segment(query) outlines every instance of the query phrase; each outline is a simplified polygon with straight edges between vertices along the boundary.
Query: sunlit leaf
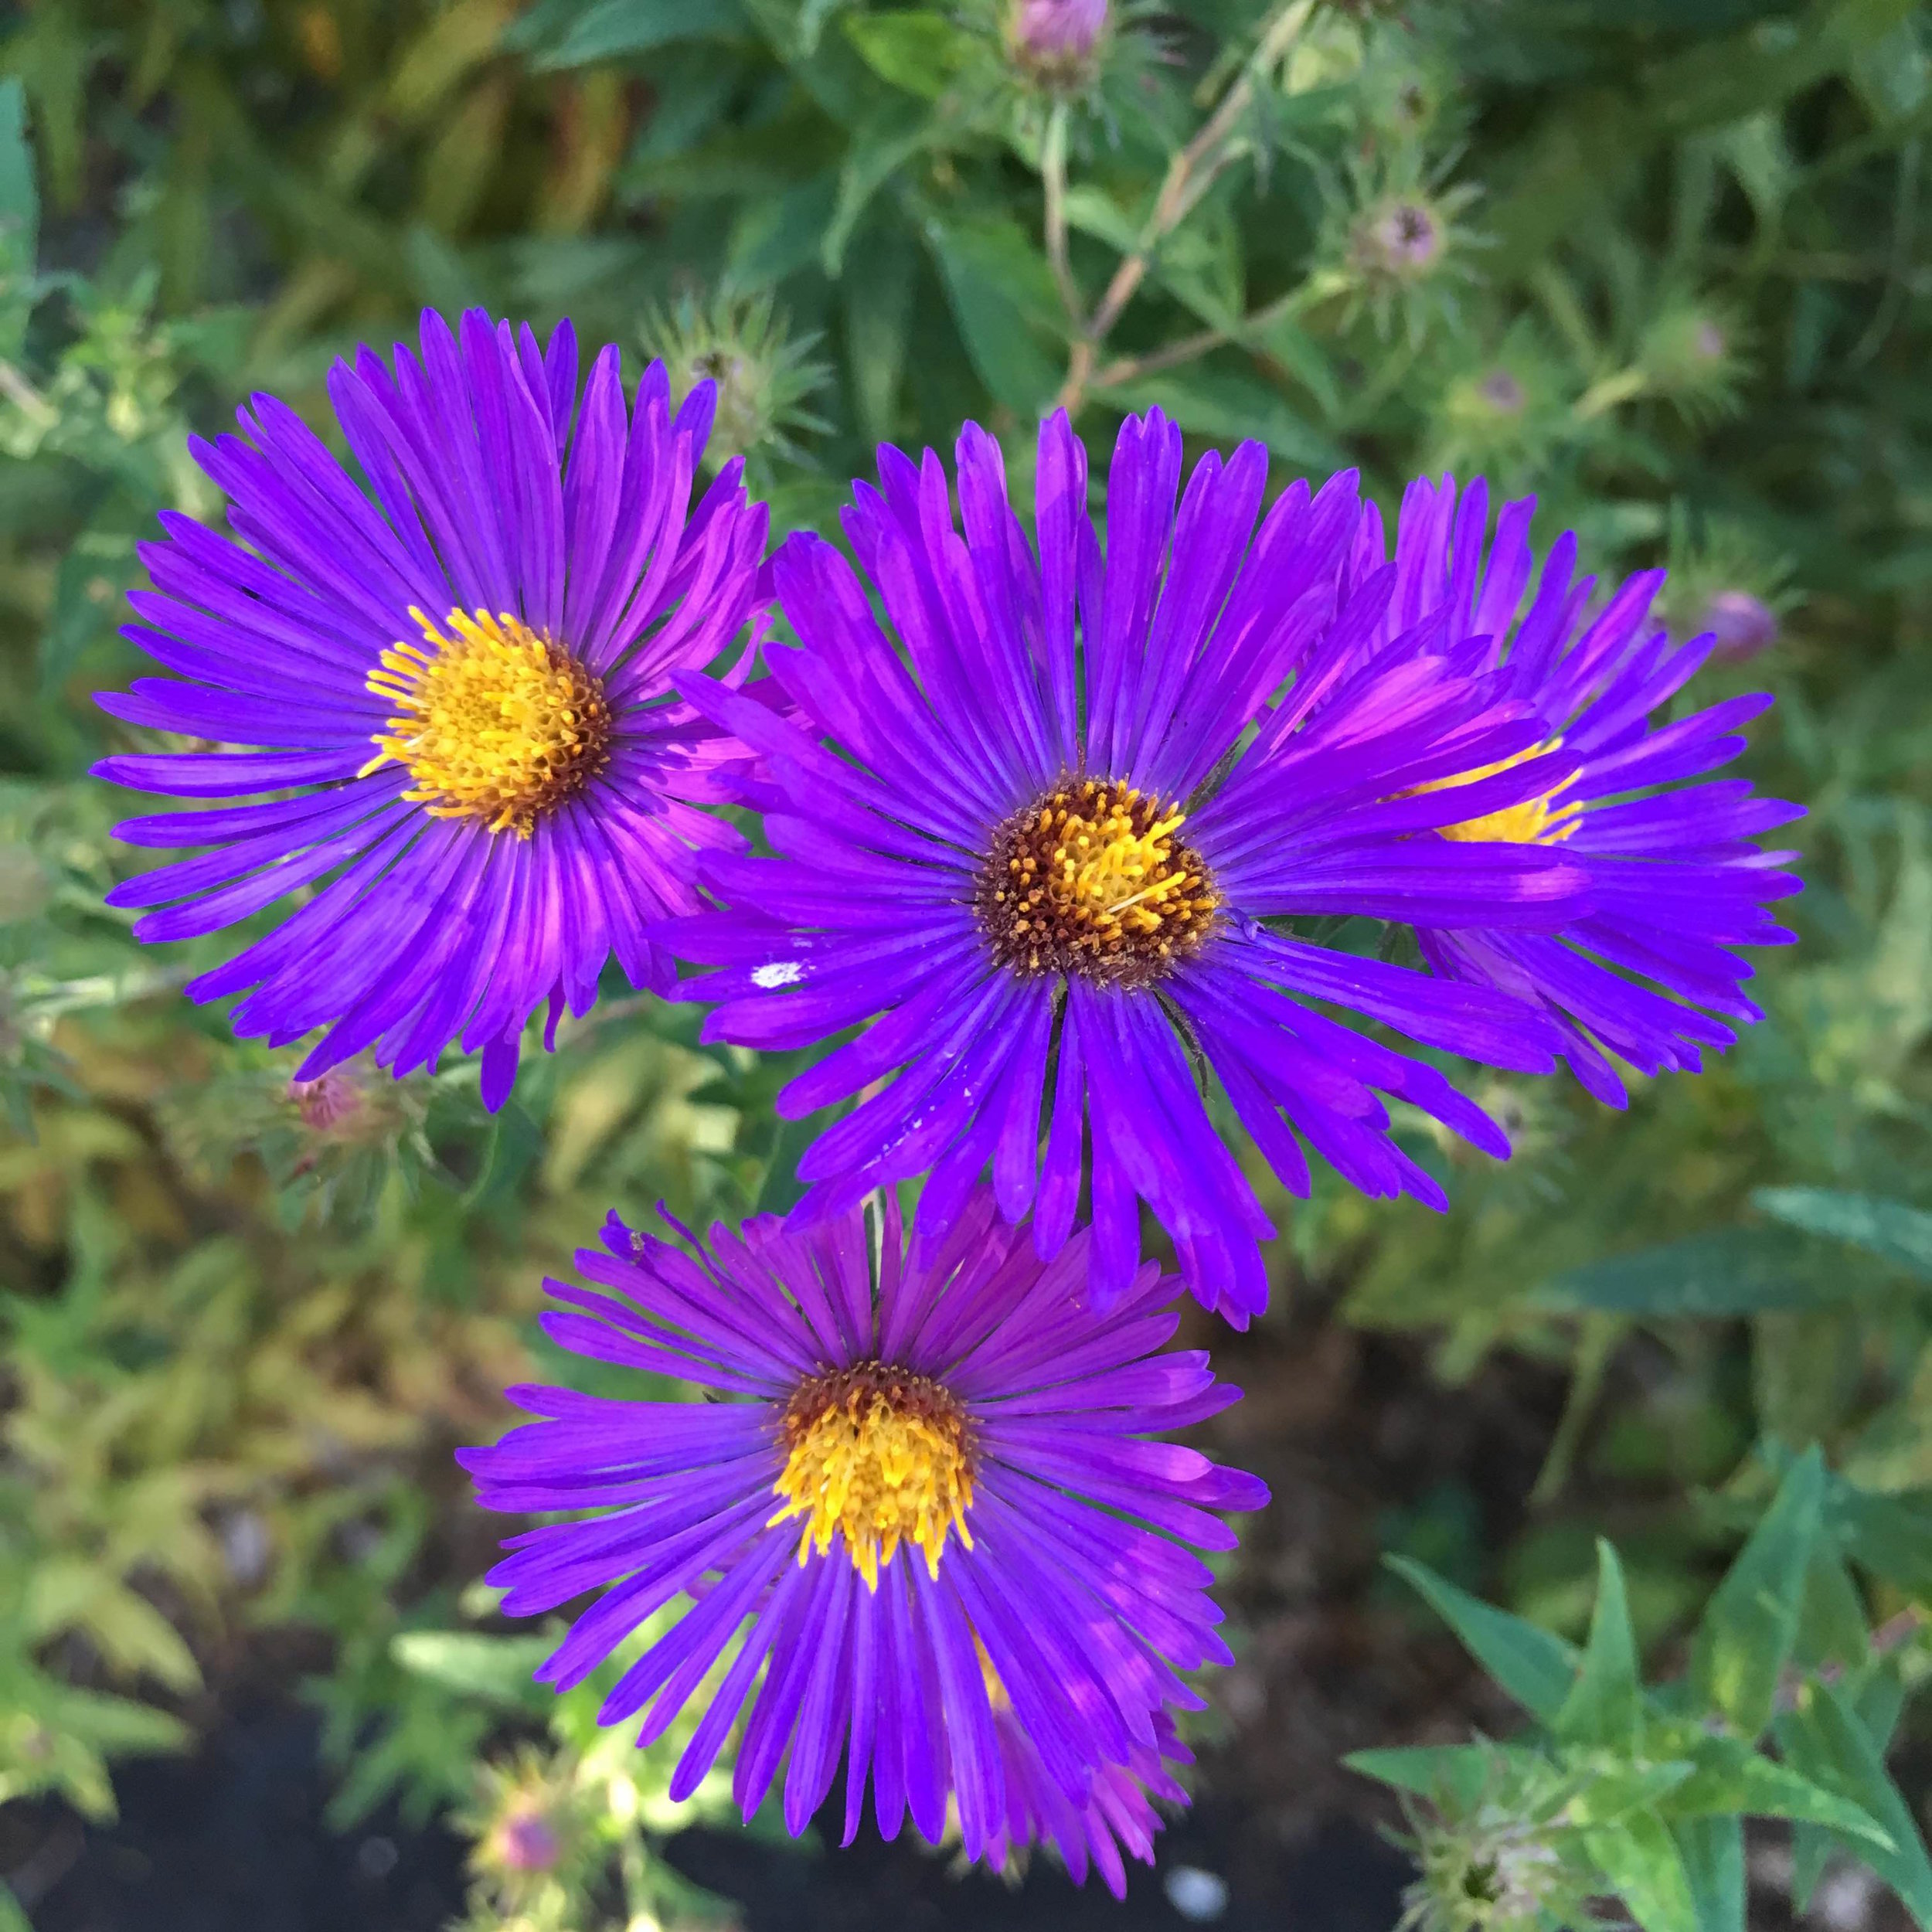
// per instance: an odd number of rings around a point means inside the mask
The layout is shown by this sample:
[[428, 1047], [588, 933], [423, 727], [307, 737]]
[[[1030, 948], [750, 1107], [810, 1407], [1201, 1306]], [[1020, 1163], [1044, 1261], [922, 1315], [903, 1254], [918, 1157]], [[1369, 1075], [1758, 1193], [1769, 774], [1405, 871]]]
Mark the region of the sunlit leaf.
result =
[[1770, 1720], [1779, 1682], [1795, 1643], [1808, 1569], [1821, 1523], [1825, 1477], [1821, 1458], [1815, 1448], [1791, 1465], [1766, 1512], [1707, 1605], [1698, 1629], [1692, 1662], [1692, 1681], [1743, 1734], [1755, 1737]]

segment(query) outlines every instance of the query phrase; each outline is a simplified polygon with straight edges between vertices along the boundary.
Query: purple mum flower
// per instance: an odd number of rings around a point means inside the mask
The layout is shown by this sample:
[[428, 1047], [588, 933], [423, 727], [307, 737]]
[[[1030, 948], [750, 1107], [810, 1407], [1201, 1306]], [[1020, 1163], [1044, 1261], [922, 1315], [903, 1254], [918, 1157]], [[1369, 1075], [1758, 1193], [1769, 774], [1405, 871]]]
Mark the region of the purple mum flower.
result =
[[[1556, 931], [1440, 930], [1417, 921], [1423, 954], [1445, 979], [1495, 987], [1540, 1005], [1560, 1032], [1561, 1055], [1590, 1094], [1619, 1107], [1627, 1096], [1607, 1053], [1645, 1073], [1699, 1070], [1706, 1047], [1720, 1051], [1736, 1037], [1729, 1021], [1755, 1022], [1761, 1010], [1740, 990], [1753, 969], [1733, 948], [1791, 941], [1764, 907], [1802, 889], [1799, 879], [1777, 868], [1794, 854], [1760, 850], [1755, 836], [1802, 815], [1802, 806], [1754, 795], [1746, 780], [1685, 784], [1732, 760], [1746, 746], [1740, 729], [1773, 702], [1768, 693], [1740, 696], [1660, 726], [1654, 715], [1684, 687], [1719, 642], [1708, 632], [1680, 646], [1645, 619], [1665, 573], [1656, 570], [1631, 577], [1591, 615], [1592, 578], [1572, 582], [1577, 543], [1566, 532], [1549, 552], [1527, 614], [1516, 621], [1536, 562], [1527, 539], [1535, 499], [1505, 505], [1487, 546], [1487, 485], [1478, 478], [1461, 495], [1447, 478], [1411, 485], [1401, 508], [1396, 546], [1398, 585], [1385, 634], [1416, 610], [1447, 610], [1451, 658], [1461, 668], [1490, 671], [1543, 720], [1534, 764], [1548, 775], [1533, 795], [1499, 808], [1475, 793], [1501, 767], [1475, 765], [1445, 794], [1478, 808], [1439, 832], [1466, 849], [1502, 844], [1562, 851], [1588, 873], [1588, 910]], [[1370, 514], [1357, 536], [1351, 572], [1379, 574], [1385, 550], [1379, 519]]]
[[1084, 1292], [1090, 1243], [1083, 1231], [1043, 1264], [979, 1190], [938, 1233], [929, 1263], [908, 1256], [895, 1206], [879, 1230], [859, 1208], [801, 1234], [766, 1216], [712, 1234], [708, 1255], [607, 1224], [606, 1247], [577, 1257], [596, 1291], [549, 1284], [573, 1311], [543, 1318], [551, 1338], [580, 1354], [679, 1378], [726, 1397], [709, 1402], [617, 1401], [544, 1387], [510, 1391], [539, 1420], [462, 1456], [488, 1508], [600, 1512], [520, 1534], [492, 1574], [511, 1614], [538, 1614], [604, 1588], [537, 1675], [564, 1689], [583, 1680], [638, 1624], [684, 1594], [689, 1607], [615, 1684], [600, 1719], [617, 1723], [645, 1709], [641, 1741], [660, 1736], [712, 1669], [737, 1648], [671, 1780], [674, 1798], [695, 1790], [750, 1699], [733, 1788], [747, 1818], [761, 1802], [789, 1746], [783, 1811], [795, 1835], [824, 1802], [843, 1753], [847, 1842], [858, 1828], [869, 1776], [879, 1829], [890, 1838], [905, 1817], [937, 1842], [954, 1799], [968, 1855], [1003, 1855], [1028, 1815], [1057, 1836], [1095, 1804], [1107, 1818], [1131, 1815], [1106, 1767], [1158, 1789], [1163, 1706], [1199, 1707], [1178, 1672], [1228, 1658], [1197, 1549], [1228, 1549], [1235, 1539], [1214, 1511], [1257, 1509], [1267, 1497], [1257, 1480], [1149, 1435], [1200, 1420], [1236, 1399], [1197, 1352], [1152, 1355], [1174, 1332], [1173, 1284], [1150, 1264], [1104, 1315]]
[[396, 1074], [434, 1063], [454, 1039], [482, 1050], [484, 1097], [494, 1109], [510, 1090], [523, 1026], [538, 1005], [583, 1013], [613, 954], [634, 985], [665, 988], [673, 969], [647, 927], [692, 905], [692, 852], [736, 842], [733, 831], [698, 807], [722, 797], [726, 768], [746, 754], [672, 692], [675, 674], [713, 664], [753, 614], [767, 513], [747, 502], [735, 461], [688, 513], [713, 403], [706, 384], [672, 417], [664, 370], [651, 366], [628, 415], [615, 347], [598, 355], [578, 406], [576, 339], [566, 321], [542, 352], [532, 334], [470, 311], [456, 335], [435, 313], [423, 317], [420, 357], [398, 345], [391, 366], [366, 349], [332, 372], [329, 393], [366, 485], [343, 468], [287, 405], [262, 394], [239, 414], [243, 434], [190, 444], [197, 462], [229, 494], [234, 541], [165, 512], [168, 540], [141, 549], [155, 590], [133, 594], [129, 638], [182, 681], [146, 679], [99, 702], [129, 723], [249, 749], [110, 757], [95, 771], [128, 787], [194, 799], [268, 798], [128, 821], [117, 833], [136, 845], [216, 849], [125, 881], [109, 903], [150, 908], [134, 932], [155, 941], [196, 937], [243, 921], [294, 890], [328, 881], [277, 930], [187, 987], [201, 1001], [243, 992], [235, 1030], [281, 1045], [328, 1027], [296, 1077], [308, 1080], [368, 1046]]
[[[1571, 916], [1583, 874], [1565, 854], [1531, 846], [1461, 845], [1420, 835], [1465, 813], [1425, 787], [1529, 750], [1542, 733], [1528, 710], [1420, 646], [1440, 628], [1433, 617], [1365, 661], [1364, 641], [1386, 625], [1393, 568], [1341, 590], [1338, 577], [1359, 515], [1355, 478], [1291, 487], [1261, 518], [1267, 457], [1257, 444], [1197, 465], [1178, 509], [1182, 438], [1158, 411], [1123, 426], [1110, 477], [1105, 560], [1088, 515], [1086, 454], [1060, 413], [1040, 432], [1036, 554], [1008, 504], [998, 446], [971, 424], [957, 446], [961, 539], [939, 460], [881, 451], [879, 490], [859, 486], [844, 527], [905, 652], [878, 625], [859, 579], [828, 543], [796, 536], [774, 560], [777, 592], [802, 648], [767, 653], [799, 721], [695, 679], [679, 688], [764, 755], [766, 832], [777, 858], [710, 858], [701, 876], [725, 904], [667, 933], [683, 957], [726, 968], [680, 995], [718, 1002], [706, 1038], [800, 1049], [873, 1022], [784, 1088], [778, 1110], [796, 1117], [894, 1078], [806, 1149], [798, 1223], [843, 1214], [871, 1188], [931, 1170], [921, 1219], [935, 1230], [987, 1169], [1009, 1221], [1032, 1211], [1037, 1251], [1050, 1258], [1073, 1226], [1090, 1145], [1097, 1296], [1123, 1292], [1139, 1258], [1138, 1197], [1172, 1233], [1189, 1288], [1240, 1325], [1265, 1304], [1267, 1216], [1208, 1112], [1196, 1067], [1206, 1065], [1286, 1187], [1308, 1191], [1304, 1141], [1366, 1192], [1447, 1203], [1436, 1182], [1393, 1141], [1383, 1094], [1418, 1107], [1499, 1156], [1507, 1140], [1440, 1073], [1340, 1024], [1316, 1003], [1349, 1008], [1427, 1044], [1522, 1070], [1548, 1070], [1554, 1038], [1532, 1010], [1495, 992], [1311, 944], [1281, 923], [1297, 914], [1540, 930]], [[1512, 804], [1549, 782], [1533, 760], [1486, 780], [1485, 806]]]

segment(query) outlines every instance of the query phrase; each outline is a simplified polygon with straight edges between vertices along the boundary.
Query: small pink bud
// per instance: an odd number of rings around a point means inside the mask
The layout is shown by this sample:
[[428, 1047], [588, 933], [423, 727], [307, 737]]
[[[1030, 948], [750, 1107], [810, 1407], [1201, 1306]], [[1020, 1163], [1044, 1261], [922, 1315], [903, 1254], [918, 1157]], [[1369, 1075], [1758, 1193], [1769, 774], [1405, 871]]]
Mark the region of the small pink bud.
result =
[[1713, 594], [1706, 607], [1702, 628], [1714, 634], [1717, 641], [1712, 656], [1720, 662], [1742, 662], [1753, 658], [1777, 639], [1780, 628], [1777, 614], [1760, 599], [1747, 591], [1729, 588]]
[[1435, 267], [1444, 251], [1446, 239], [1443, 223], [1436, 209], [1420, 199], [1405, 198], [1390, 201], [1366, 212], [1355, 226], [1351, 250], [1359, 269], [1378, 282], [1420, 281]]
[[563, 1850], [557, 1833], [547, 1817], [539, 1810], [528, 1809], [512, 1812], [497, 1826], [497, 1847], [502, 1864], [510, 1869], [524, 1872], [549, 1871], [556, 1866]]
[[1011, 60], [1036, 84], [1055, 91], [1078, 88], [1091, 78], [1095, 54], [1107, 23], [1108, 0], [1012, 0], [1005, 35]]
[[1478, 392], [1484, 401], [1502, 414], [1514, 416], [1520, 413], [1526, 406], [1527, 396], [1522, 383], [1508, 370], [1498, 368], [1492, 370], [1483, 378], [1478, 386]]
[[341, 1127], [359, 1110], [363, 1097], [361, 1081], [345, 1070], [336, 1068], [311, 1081], [291, 1081], [287, 1097], [295, 1104], [304, 1125], [316, 1133], [325, 1133]]

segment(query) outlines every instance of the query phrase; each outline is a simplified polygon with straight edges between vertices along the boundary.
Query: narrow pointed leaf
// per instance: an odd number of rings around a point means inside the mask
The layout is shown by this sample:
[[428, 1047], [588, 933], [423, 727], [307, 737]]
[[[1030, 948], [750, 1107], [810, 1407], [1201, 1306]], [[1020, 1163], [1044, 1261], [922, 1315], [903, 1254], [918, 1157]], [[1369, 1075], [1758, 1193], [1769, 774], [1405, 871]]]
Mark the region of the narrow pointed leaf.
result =
[[1745, 1736], [1756, 1737], [1770, 1720], [1779, 1679], [1792, 1653], [1801, 1616], [1806, 1576], [1821, 1526], [1824, 1487], [1823, 1462], [1815, 1447], [1789, 1467], [1771, 1503], [1707, 1606], [1697, 1634], [1692, 1662], [1692, 1684]]
[[[1888, 1751], [1903, 1705], [1903, 1685], [1895, 1669], [1883, 1665], [1867, 1671], [1848, 1701], [1881, 1760]], [[1794, 1910], [1801, 1913], [1808, 1911], [1813, 1893], [1838, 1841], [1830, 1829], [1801, 1821], [1794, 1824], [1793, 1835], [1794, 1871], [1791, 1894]]]
[[1607, 1540], [1598, 1539], [1600, 1578], [1594, 1612], [1580, 1673], [1552, 1727], [1566, 1741], [1607, 1745], [1628, 1744], [1634, 1736], [1640, 1716], [1641, 1689], [1635, 1641], [1629, 1614], [1627, 1589], [1619, 1558]]
[[1503, 1689], [1542, 1722], [1552, 1723], [1569, 1695], [1576, 1675], [1577, 1654], [1573, 1647], [1551, 1632], [1482, 1601], [1412, 1559], [1391, 1556], [1386, 1560], [1451, 1626], [1471, 1654]]
[[1480, 1743], [1460, 1746], [1389, 1747], [1363, 1750], [1347, 1755], [1342, 1761], [1348, 1768], [1397, 1789], [1427, 1798], [1476, 1802], [1480, 1798], [1501, 1748]]
[[1614, 1825], [1587, 1831], [1582, 1836], [1585, 1851], [1604, 1876], [1606, 1890], [1614, 1893], [1644, 1932], [1702, 1932], [1691, 1881], [1677, 1842], [1665, 1825], [1654, 1815], [1639, 1813], [1628, 1816]]
[[1814, 1682], [1800, 1709], [1781, 1717], [1777, 1727], [1778, 1743], [1787, 1763], [1811, 1781], [1859, 1805], [1879, 1824], [1893, 1842], [1889, 1851], [1866, 1838], [1832, 1834], [1842, 1848], [1866, 1863], [1895, 1890], [1920, 1927], [1932, 1926], [1932, 1864], [1910, 1809], [1885, 1767], [1883, 1753], [1838, 1686]]
[[1879, 1257], [1921, 1281], [1932, 1284], [1932, 1213], [1897, 1202], [1834, 1190], [1808, 1187], [1759, 1189], [1752, 1195], [1752, 1204], [1761, 1211], [1804, 1231], [1844, 1241]]
[[1890, 1836], [1862, 1807], [1734, 1738], [1713, 1736], [1702, 1740], [1696, 1750], [1693, 1774], [1672, 1794], [1668, 1808], [1674, 1818], [1729, 1814], [1790, 1819], [1821, 1825], [1888, 1847]]
[[1745, 1932], [1747, 1897], [1743, 1836], [1740, 1821], [1736, 1818], [1710, 1817], [1681, 1820], [1673, 1826], [1673, 1832], [1690, 1886], [1698, 1932]]

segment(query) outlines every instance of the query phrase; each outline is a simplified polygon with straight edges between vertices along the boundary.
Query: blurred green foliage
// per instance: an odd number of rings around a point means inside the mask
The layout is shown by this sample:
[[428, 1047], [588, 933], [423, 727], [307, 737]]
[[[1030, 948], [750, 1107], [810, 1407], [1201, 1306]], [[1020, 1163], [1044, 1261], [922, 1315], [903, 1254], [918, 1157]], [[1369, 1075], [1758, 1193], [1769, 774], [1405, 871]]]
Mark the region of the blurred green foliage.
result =
[[1778, 1818], [1794, 1826], [1793, 1905], [1803, 1912], [1834, 1852], [1867, 1864], [1892, 1887], [1920, 1924], [1932, 1918], [1932, 1868], [1912, 1808], [1883, 1763], [1906, 1692], [1932, 1665], [1914, 1610], [1869, 1631], [1852, 1564], [1910, 1588], [1923, 1587], [1926, 1529], [1869, 1530], [1874, 1499], [1828, 1474], [1815, 1447], [1787, 1466], [1692, 1631], [1688, 1668], [1672, 1682], [1645, 1686], [1623, 1564], [1608, 1542], [1598, 1541], [1598, 1583], [1586, 1643], [1580, 1651], [1544, 1628], [1488, 1605], [1416, 1563], [1396, 1564], [1533, 1723], [1518, 1742], [1368, 1750], [1349, 1760], [1358, 1770], [1423, 1802], [1410, 1811], [1419, 1875], [1403, 1923], [1432, 1932], [1527, 1932], [1603, 1923], [1592, 1902], [1614, 1897], [1645, 1932], [1701, 1932], [1746, 1923], [1745, 1818]]
[[[989, 423], [1022, 497], [1034, 417], [1058, 398], [1104, 440], [1121, 413], [1155, 403], [1202, 444], [1259, 437], [1281, 475], [1362, 467], [1389, 506], [1430, 464], [1535, 492], [1601, 575], [1667, 560], [1689, 631], [1726, 595], [1753, 598], [1779, 634], [1750, 664], [1716, 668], [1704, 696], [1763, 682], [1780, 699], [1750, 754], [1766, 788], [1804, 801], [1802, 945], [1764, 964], [1765, 1022], [1699, 1078], [1634, 1083], [1626, 1113], [1570, 1087], [1495, 1079], [1519, 1151], [1505, 1168], [1406, 1126], [1458, 1204], [1442, 1219], [1328, 1185], [1291, 1206], [1277, 1301], [1425, 1333], [1454, 1379], [1506, 1347], [1570, 1379], [1527, 1528], [1479, 1554], [1528, 1622], [1426, 1583], [1425, 1591], [1542, 1726], [1396, 1778], [1437, 1808], [1418, 1834], [1429, 1873], [1501, 1845], [1553, 1913], [1578, 1888], [1617, 1890], [1647, 1927], [1743, 1923], [1726, 1818], [1781, 1813], [1871, 1862], [1922, 1921], [1932, 1908], [1882, 1757], [1920, 1657], [1900, 1621], [1932, 1594], [1932, 291], [1927, 22], [1906, 0], [1179, 0], [1117, 9], [1093, 70], [1047, 84], [1015, 66], [998, 0], [38, 0], [0, 38], [0, 1799], [53, 1790], [103, 1814], [108, 1759], [181, 1746], [219, 1708], [219, 1659], [261, 1625], [305, 1628], [327, 1641], [309, 1689], [341, 1774], [337, 1816], [400, 1793], [417, 1815], [453, 1806], [477, 1844], [475, 1921], [542, 1931], [615, 1880], [632, 1923], [697, 1909], [648, 1851], [675, 1822], [658, 1756], [597, 1738], [580, 1698], [544, 1707], [519, 1691], [531, 1653], [462, 1594], [493, 1534], [466, 1509], [448, 1451], [500, 1426], [499, 1389], [532, 1372], [539, 1279], [613, 1207], [682, 1217], [788, 1199], [795, 1144], [770, 1111], [785, 1069], [700, 1045], [689, 1013], [609, 998], [486, 1121], [472, 1067], [398, 1087], [356, 1070], [291, 1090], [294, 1060], [238, 1046], [178, 990], [218, 941], [147, 952], [102, 904], [117, 802], [83, 775], [124, 739], [88, 702], [134, 656], [115, 634], [163, 506], [213, 519], [189, 430], [272, 387], [324, 427], [330, 362], [362, 339], [386, 342], [430, 303], [511, 313], [667, 355], [682, 382], [713, 375], [781, 526], [830, 529], [872, 442], [945, 445], [971, 416]], [[512, 1879], [504, 1820], [535, 1808], [557, 1854]], [[1637, 1656], [1694, 1635], [1685, 1673], [1644, 1689]], [[1774, 1589], [1734, 1580], [1783, 1537]]]

